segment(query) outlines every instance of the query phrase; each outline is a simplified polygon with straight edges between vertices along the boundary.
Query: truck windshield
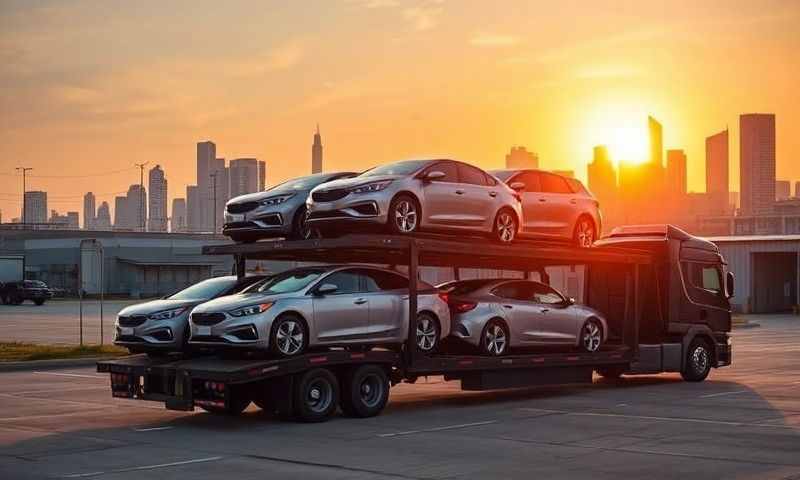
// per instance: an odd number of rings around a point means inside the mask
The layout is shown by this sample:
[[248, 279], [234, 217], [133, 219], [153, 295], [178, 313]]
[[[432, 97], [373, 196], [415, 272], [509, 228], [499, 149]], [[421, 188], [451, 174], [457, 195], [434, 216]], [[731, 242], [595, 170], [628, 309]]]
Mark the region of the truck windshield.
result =
[[312, 268], [308, 269], [303, 269], [291, 270], [277, 275], [259, 287], [258, 292], [265, 294], [276, 294], [294, 292], [298, 291], [306, 287], [326, 271], [325, 269], [317, 268]]
[[224, 276], [205, 280], [193, 285], [170, 296], [166, 299], [181, 300], [207, 300], [215, 298], [232, 288], [236, 283], [236, 277], [230, 276]]

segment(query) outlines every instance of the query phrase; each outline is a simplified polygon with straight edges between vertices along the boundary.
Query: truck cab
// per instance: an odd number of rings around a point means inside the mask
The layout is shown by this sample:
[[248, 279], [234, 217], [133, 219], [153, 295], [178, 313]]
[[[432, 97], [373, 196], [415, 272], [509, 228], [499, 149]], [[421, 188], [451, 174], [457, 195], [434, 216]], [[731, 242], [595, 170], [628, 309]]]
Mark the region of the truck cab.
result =
[[[639, 359], [631, 365], [631, 373], [654, 373], [666, 371], [680, 371], [687, 380], [703, 380], [711, 368], [731, 365], [731, 306], [729, 300], [734, 294], [734, 277], [716, 245], [711, 242], [691, 235], [672, 225], [638, 225], [614, 228], [611, 233], [595, 244], [598, 249], [622, 247], [646, 251], [652, 256], [653, 264], [640, 272], [639, 287], [642, 291], [638, 326]], [[600, 272], [593, 275], [605, 275], [599, 282], [613, 280], [613, 272]]]

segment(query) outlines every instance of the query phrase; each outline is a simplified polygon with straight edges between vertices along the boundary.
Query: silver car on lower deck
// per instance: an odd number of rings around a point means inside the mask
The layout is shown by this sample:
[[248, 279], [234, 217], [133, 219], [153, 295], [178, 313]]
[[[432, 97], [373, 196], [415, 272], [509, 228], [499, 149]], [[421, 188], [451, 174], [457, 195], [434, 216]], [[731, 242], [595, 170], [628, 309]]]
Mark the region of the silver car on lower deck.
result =
[[[367, 266], [320, 266], [294, 269], [279, 274], [252, 291], [220, 298], [200, 305], [193, 310], [190, 317], [191, 333], [190, 344], [205, 347], [228, 347], [268, 351], [279, 357], [299, 355], [308, 349], [319, 346], [384, 345], [400, 345], [406, 340], [408, 329], [408, 278], [398, 272]], [[450, 316], [448, 307], [435, 288], [421, 282], [418, 298], [417, 344], [423, 352], [435, 351], [440, 339], [450, 334]]]
[[496, 356], [508, 353], [509, 348], [541, 346], [565, 346], [580, 347], [588, 352], [597, 352], [608, 337], [608, 326], [603, 314], [589, 307], [575, 304], [573, 300], [566, 298], [550, 286], [535, 281], [500, 279], [478, 279], [444, 283], [440, 288], [448, 297], [452, 318], [452, 336], [477, 347], [484, 354]]

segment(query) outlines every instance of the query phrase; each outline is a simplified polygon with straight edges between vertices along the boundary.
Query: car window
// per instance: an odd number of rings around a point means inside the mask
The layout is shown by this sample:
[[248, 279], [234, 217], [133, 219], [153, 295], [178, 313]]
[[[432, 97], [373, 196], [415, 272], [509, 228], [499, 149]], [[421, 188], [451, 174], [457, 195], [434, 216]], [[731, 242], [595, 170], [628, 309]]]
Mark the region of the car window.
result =
[[591, 195], [583, 184], [579, 180], [572, 178], [565, 178], [570, 187], [573, 193], [585, 194], [586, 195]]
[[320, 281], [320, 285], [329, 284], [335, 285], [337, 289], [332, 295], [355, 293], [362, 291], [360, 283], [361, 281], [361, 277], [356, 270], [343, 270], [331, 274]]
[[180, 300], [209, 300], [218, 296], [226, 292], [236, 284], [236, 277], [229, 276], [206, 279], [205, 280], [190, 286], [166, 298]]
[[364, 277], [366, 282], [366, 291], [371, 292], [375, 292], [391, 290], [406, 289], [408, 288], [408, 280], [401, 275], [389, 272], [377, 270], [364, 270], [360, 272]]
[[533, 297], [533, 302], [544, 304], [559, 304], [564, 302], [564, 297], [553, 288], [541, 283], [531, 282]]
[[540, 175], [541, 188], [543, 192], [552, 193], [567, 194], [572, 193], [572, 191], [565, 179], [557, 175], [549, 173], [541, 172]]
[[485, 186], [487, 185], [487, 178], [483, 171], [470, 165], [459, 163], [457, 165], [459, 176], [459, 182], [461, 183]]
[[468, 295], [487, 286], [487, 284], [494, 280], [488, 279], [475, 279], [473, 280], [466, 280], [455, 282], [449, 282], [445, 291], [453, 295]]
[[301, 269], [290, 270], [279, 274], [273, 277], [265, 283], [261, 284], [257, 291], [266, 294], [274, 294], [294, 292], [304, 289], [323, 274], [326, 270], [319, 268], [305, 268]]
[[444, 173], [445, 177], [439, 180], [435, 180], [436, 182], [457, 183], [458, 181], [458, 171], [456, 165], [452, 162], [439, 162], [429, 167], [424, 171], [423, 176], [428, 173], [435, 171], [439, 171]]
[[360, 174], [359, 177], [366, 177], [384, 175], [409, 175], [417, 171], [430, 162], [430, 160], [411, 160], [405, 161], [397, 162], [372, 168]]
[[540, 178], [538, 172], [522, 172], [522, 173], [512, 178], [509, 183], [522, 182], [525, 186], [524, 191], [529, 192], [541, 192]]
[[259, 275], [258, 276], [246, 277], [240, 281], [235, 284], [229, 293], [243, 293], [252, 292], [258, 289], [262, 285], [268, 281], [272, 277], [263, 277]]

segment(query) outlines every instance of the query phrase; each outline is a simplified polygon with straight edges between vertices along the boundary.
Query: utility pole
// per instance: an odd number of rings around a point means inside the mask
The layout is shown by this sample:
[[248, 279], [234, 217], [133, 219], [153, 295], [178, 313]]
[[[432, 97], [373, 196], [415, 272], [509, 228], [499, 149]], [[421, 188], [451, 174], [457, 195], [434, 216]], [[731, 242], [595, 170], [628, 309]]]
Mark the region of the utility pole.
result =
[[144, 210], [144, 206], [145, 198], [143, 184], [143, 173], [144, 167], [150, 162], [146, 162], [139, 164], [135, 164], [140, 170], [140, 211], [141, 223], [140, 227], [142, 232], [146, 231], [145, 223], [146, 223], [145, 215]]
[[25, 196], [26, 190], [26, 173], [34, 169], [31, 167], [16, 167], [16, 171], [22, 171], [23, 185], [23, 191], [22, 214], [22, 222], [23, 226], [26, 222], [26, 200]]
[[215, 171], [209, 175], [213, 183], [213, 201], [212, 205], [213, 227], [213, 234], [217, 234], [217, 209], [216, 211], [217, 206], [216, 202], [217, 194], [217, 183], [216, 178], [219, 171]]

